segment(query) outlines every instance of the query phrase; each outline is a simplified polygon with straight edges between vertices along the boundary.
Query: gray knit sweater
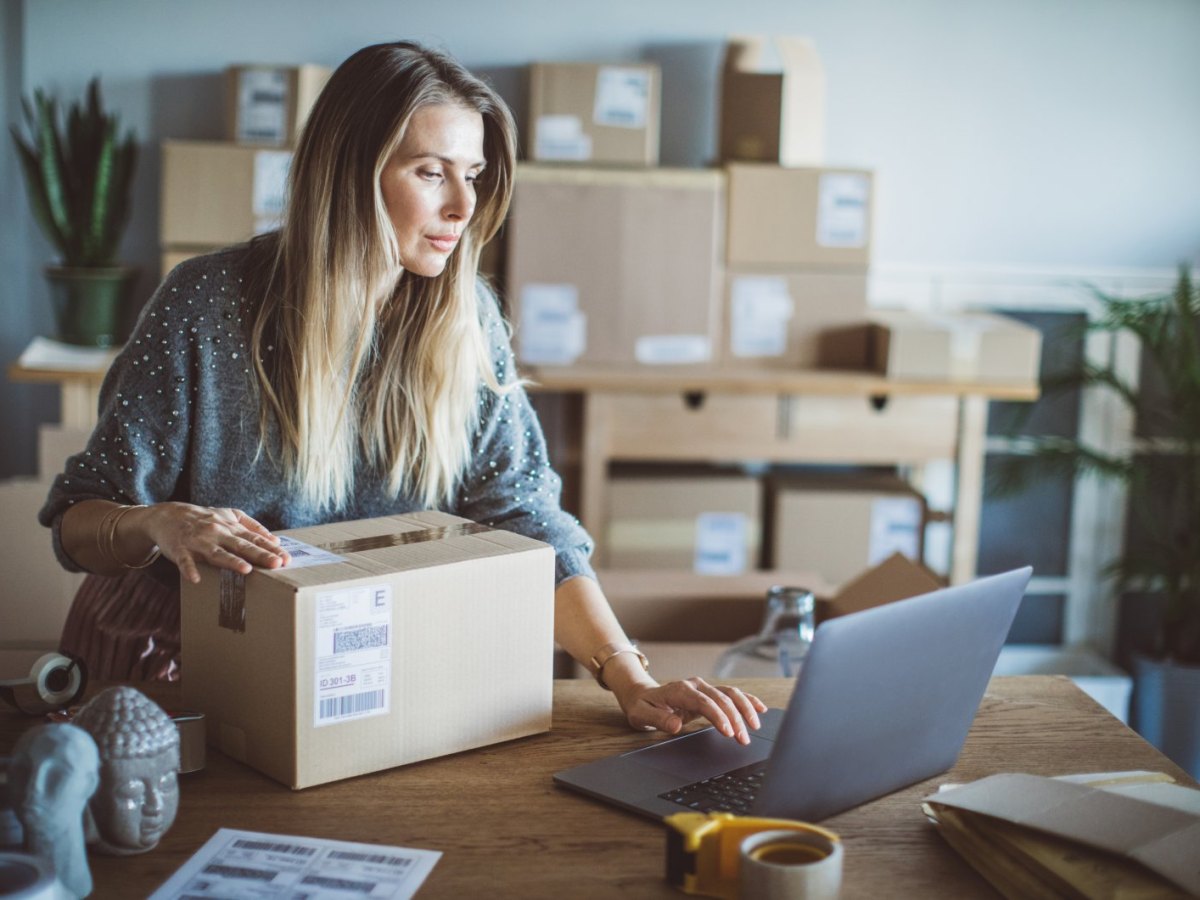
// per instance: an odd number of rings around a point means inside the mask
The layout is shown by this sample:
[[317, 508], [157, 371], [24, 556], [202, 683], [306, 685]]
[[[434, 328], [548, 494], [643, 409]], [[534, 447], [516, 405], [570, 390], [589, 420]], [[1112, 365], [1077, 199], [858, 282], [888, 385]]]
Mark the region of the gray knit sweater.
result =
[[[70, 504], [94, 498], [143, 505], [170, 500], [241, 509], [272, 530], [410, 512], [423, 506], [407, 494], [396, 497], [386, 491], [386, 478], [361, 461], [355, 474], [356, 492], [348, 508], [324, 517], [289, 491], [275, 453], [258, 453], [259, 407], [248, 339], [249, 317], [238, 274], [246, 250], [236, 247], [185, 262], [171, 272], [144, 309], [130, 339], [109, 370], [100, 395], [99, 422], [84, 452], [68, 459], [65, 472], [56, 478], [38, 520], [51, 528], [59, 561], [73, 572], [79, 569], [61, 549], [61, 517]], [[449, 513], [546, 541], [557, 550], [556, 583], [579, 574], [594, 575], [589, 563], [592, 542], [577, 520], [560, 509], [561, 480], [548, 463], [543, 432], [522, 388], [500, 397], [481, 385], [479, 426], [474, 438], [472, 459]], [[508, 383], [516, 374], [507, 332], [493, 295], [480, 283], [480, 311], [499, 382]], [[277, 444], [277, 432], [267, 438]]]

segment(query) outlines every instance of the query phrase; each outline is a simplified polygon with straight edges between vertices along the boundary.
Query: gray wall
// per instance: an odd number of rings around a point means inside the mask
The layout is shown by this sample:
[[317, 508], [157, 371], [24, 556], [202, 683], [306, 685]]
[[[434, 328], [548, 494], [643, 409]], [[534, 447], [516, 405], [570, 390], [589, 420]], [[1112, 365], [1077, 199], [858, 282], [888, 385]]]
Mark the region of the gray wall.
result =
[[[157, 142], [166, 137], [220, 137], [220, 69], [235, 61], [336, 63], [365, 43], [411, 36], [446, 48], [471, 67], [486, 71], [516, 107], [521, 107], [519, 66], [533, 59], [657, 59], [664, 67], [664, 164], [699, 165], [712, 157], [713, 107], [720, 41], [729, 32], [788, 32], [812, 35], [823, 57], [828, 83], [827, 155], [830, 162], [868, 166], [877, 170], [876, 260], [886, 265], [1006, 266], [1077, 271], [1091, 267], [1161, 267], [1200, 260], [1200, 5], [1196, 0], [812, 0], [667, 0], [574, 4], [513, 0], [459, 0], [437, 4], [375, 0], [204, 0], [3, 0], [1, 81], [8, 120], [14, 119], [13, 95], [40, 87], [75, 96], [93, 73], [102, 75], [108, 98], [145, 143], [125, 257], [147, 270], [140, 291], [147, 296], [157, 271]], [[32, 335], [50, 328], [39, 268], [51, 250], [28, 223], [22, 191], [14, 188], [12, 151], [6, 141], [0, 153], [5, 216], [0, 217], [0, 246], [5, 264], [3, 362], [11, 361]], [[0, 389], [0, 413], [11, 437], [0, 449], [0, 476], [33, 470], [33, 428], [46, 394], [7, 385]]]

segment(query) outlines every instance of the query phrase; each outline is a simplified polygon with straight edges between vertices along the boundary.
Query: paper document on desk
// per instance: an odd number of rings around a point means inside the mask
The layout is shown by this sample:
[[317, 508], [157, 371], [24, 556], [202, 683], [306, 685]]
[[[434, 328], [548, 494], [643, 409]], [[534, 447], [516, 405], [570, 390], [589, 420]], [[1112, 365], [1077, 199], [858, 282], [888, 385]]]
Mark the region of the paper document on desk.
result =
[[[1121, 859], [1138, 863], [1149, 878], [1152, 873], [1193, 894], [1200, 894], [1200, 865], [1196, 863], [1195, 848], [1200, 846], [1200, 792], [1165, 781], [1154, 773], [1117, 773], [1058, 780], [1023, 774], [1000, 774], [932, 795], [925, 800], [927, 813], [942, 829], [943, 838], [1007, 894], [999, 882], [1004, 882], [1020, 895], [1029, 893], [1029, 884], [1017, 891], [1020, 879], [1032, 878], [1043, 883], [1059, 880], [1083, 891], [1084, 896], [1097, 896], [1086, 887], [1112, 885], [1119, 879], [1141, 880], [1138, 870], [1120, 870]], [[1105, 856], [1090, 856], [1085, 847], [1104, 852]]]
[[435, 851], [225, 829], [221, 829], [151, 896], [150, 900], [176, 900], [180, 898], [221, 898], [225, 900], [262, 900], [266, 898], [310, 898], [355, 895], [402, 900], [413, 897], [442, 854]]
[[104, 348], [84, 347], [68, 344], [37, 335], [22, 353], [18, 362], [23, 368], [34, 369], [85, 371], [107, 368], [119, 352], [119, 348]]

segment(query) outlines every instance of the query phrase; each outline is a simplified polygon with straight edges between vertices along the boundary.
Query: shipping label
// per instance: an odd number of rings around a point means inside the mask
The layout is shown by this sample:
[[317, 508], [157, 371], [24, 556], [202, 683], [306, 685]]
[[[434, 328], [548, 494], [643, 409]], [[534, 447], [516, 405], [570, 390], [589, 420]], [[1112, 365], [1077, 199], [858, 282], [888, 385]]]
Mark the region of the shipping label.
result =
[[520, 296], [519, 351], [521, 361], [529, 364], [568, 365], [581, 356], [586, 348], [586, 315], [578, 309], [578, 288], [572, 284], [528, 284], [522, 288]]
[[564, 114], [538, 116], [535, 126], [535, 159], [549, 161], [589, 161], [592, 157], [592, 137], [583, 131], [582, 122], [578, 116]]
[[816, 234], [818, 246], [833, 248], [861, 248], [867, 245], [869, 234], [868, 212], [870, 197], [870, 180], [866, 175], [855, 173], [827, 173], [820, 176]]
[[319, 727], [388, 713], [390, 708], [393, 639], [392, 628], [393, 595], [391, 585], [385, 583], [341, 588], [317, 593], [315, 605], [314, 726]]
[[871, 566], [877, 565], [897, 551], [912, 560], [920, 560], [920, 535], [922, 514], [921, 505], [914, 497], [909, 496], [877, 497], [871, 505], [870, 531], [867, 564]]
[[278, 69], [247, 69], [238, 74], [236, 140], [249, 143], [269, 143], [282, 144], [287, 142], [288, 79], [285, 71]]
[[285, 203], [287, 177], [292, 155], [290, 151], [257, 151], [254, 156], [252, 199], [256, 233], [274, 229], [281, 222]]
[[737, 276], [731, 282], [731, 352], [735, 357], [744, 358], [784, 356], [787, 351], [789, 323], [794, 314], [795, 306], [785, 278], [769, 276]]
[[638, 363], [653, 365], [689, 364], [709, 362], [712, 356], [711, 342], [706, 335], [677, 334], [679, 335], [654, 335], [638, 337], [635, 344], [635, 357]]
[[727, 575], [740, 574], [747, 569], [747, 547], [749, 527], [746, 515], [741, 513], [708, 512], [697, 515], [694, 566], [695, 573], [709, 575]]
[[637, 129], [646, 126], [650, 89], [650, 74], [643, 69], [625, 67], [605, 66], [600, 69], [597, 76], [593, 120], [597, 125]]
[[287, 568], [291, 569], [322, 565], [332, 564], [346, 561], [345, 557], [335, 554], [285, 535], [279, 535], [280, 543], [280, 549], [286, 550], [291, 556], [291, 560], [288, 564]]

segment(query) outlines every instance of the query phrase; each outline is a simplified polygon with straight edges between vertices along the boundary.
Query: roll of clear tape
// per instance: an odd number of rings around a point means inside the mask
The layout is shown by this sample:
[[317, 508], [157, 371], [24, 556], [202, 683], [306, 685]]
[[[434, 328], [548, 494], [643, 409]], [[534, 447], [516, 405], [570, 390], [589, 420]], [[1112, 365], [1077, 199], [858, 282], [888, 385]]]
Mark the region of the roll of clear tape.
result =
[[836, 900], [841, 891], [843, 850], [840, 841], [819, 829], [808, 831], [777, 830], [763, 831], [745, 838], [740, 845], [740, 864], [739, 887], [741, 897], [757, 900]]
[[87, 679], [86, 670], [82, 662], [62, 654], [52, 652], [45, 654], [35, 661], [27, 678], [0, 681], [0, 696], [21, 711], [34, 716], [60, 709], [75, 701], [83, 694]]
[[14, 852], [0, 852], [0, 898], [7, 900], [64, 900], [70, 896], [63, 887], [46, 861], [30, 854]]

